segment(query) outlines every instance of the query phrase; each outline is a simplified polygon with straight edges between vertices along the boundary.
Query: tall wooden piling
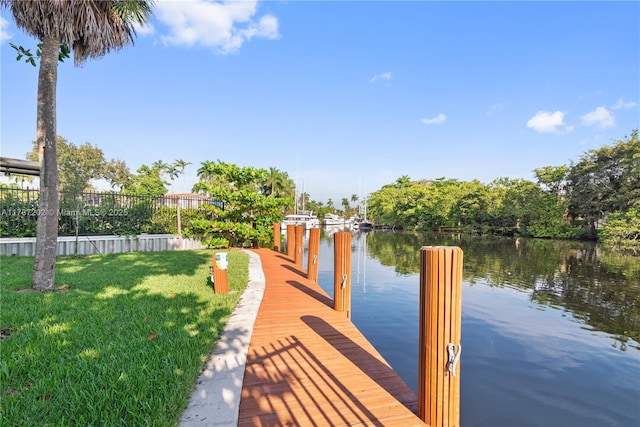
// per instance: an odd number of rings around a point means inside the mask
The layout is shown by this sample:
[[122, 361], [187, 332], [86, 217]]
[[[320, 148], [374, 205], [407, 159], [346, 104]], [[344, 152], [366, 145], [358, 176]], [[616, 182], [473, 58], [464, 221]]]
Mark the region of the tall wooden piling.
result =
[[287, 226], [287, 234], [286, 238], [287, 246], [287, 255], [291, 258], [293, 258], [295, 253], [295, 225], [289, 224]]
[[304, 230], [305, 232], [304, 226], [300, 225], [301, 226], [295, 226], [295, 242], [294, 249], [295, 247], [294, 262], [297, 265], [303, 265], [303, 244]]
[[459, 427], [460, 381], [460, 373], [461, 301], [463, 253], [459, 247], [431, 247], [425, 246], [420, 249], [420, 313], [419, 336], [418, 415], [427, 425], [434, 427]]
[[347, 317], [350, 318], [351, 306], [351, 240], [352, 236], [350, 232], [336, 232], [334, 235], [334, 310], [346, 313]]
[[281, 224], [277, 223], [273, 225], [273, 249], [278, 252], [280, 251], [280, 247], [281, 243], [280, 244], [281, 236]]
[[307, 272], [307, 279], [317, 282], [318, 278], [318, 261], [320, 242], [320, 228], [310, 228], [309, 241], [308, 261]]

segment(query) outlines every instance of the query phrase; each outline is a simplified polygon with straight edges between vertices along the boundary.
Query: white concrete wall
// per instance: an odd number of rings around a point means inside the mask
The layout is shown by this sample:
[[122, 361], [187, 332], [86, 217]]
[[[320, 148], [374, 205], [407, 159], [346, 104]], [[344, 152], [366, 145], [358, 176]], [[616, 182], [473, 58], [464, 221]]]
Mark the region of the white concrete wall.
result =
[[[202, 249], [206, 247], [199, 240], [182, 238], [177, 235], [169, 234], [146, 234], [135, 236], [78, 236], [78, 255], [99, 254], [131, 252], [160, 251], [195, 249]], [[0, 238], [0, 255], [11, 256], [34, 256], [36, 237], [26, 237], [24, 238]], [[72, 236], [58, 237], [57, 255], [75, 255], [76, 238]]]

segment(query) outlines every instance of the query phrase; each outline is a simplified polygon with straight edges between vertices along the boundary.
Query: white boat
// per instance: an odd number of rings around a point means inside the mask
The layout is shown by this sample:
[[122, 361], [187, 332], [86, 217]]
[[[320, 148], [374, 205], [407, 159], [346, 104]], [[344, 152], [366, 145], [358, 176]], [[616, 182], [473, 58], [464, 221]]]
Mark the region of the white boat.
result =
[[344, 217], [342, 217], [336, 214], [330, 213], [328, 213], [324, 215], [323, 221], [323, 225], [328, 226], [344, 226], [345, 222], [345, 221]]
[[300, 213], [287, 215], [285, 217], [281, 224], [281, 230], [285, 232], [288, 225], [303, 226], [305, 229], [318, 228], [320, 224], [319, 218], [310, 211], [301, 211]]

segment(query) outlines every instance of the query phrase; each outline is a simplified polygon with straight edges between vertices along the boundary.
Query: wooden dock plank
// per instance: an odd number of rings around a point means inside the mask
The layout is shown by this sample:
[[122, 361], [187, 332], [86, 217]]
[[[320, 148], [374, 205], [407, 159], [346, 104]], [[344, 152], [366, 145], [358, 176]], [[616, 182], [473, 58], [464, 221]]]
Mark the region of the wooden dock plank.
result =
[[417, 397], [344, 314], [333, 310], [333, 301], [318, 284], [305, 278], [307, 273], [290, 258], [268, 249], [256, 249], [260, 256], [266, 280], [265, 292], [255, 323], [248, 353], [240, 405], [239, 426], [295, 425], [304, 426], [425, 426], [417, 416]]

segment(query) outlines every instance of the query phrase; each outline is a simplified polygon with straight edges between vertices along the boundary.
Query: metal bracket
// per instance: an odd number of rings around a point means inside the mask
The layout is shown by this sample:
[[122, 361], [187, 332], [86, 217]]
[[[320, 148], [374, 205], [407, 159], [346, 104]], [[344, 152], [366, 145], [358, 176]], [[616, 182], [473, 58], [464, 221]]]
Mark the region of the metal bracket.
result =
[[343, 274], [342, 277], [341, 288], [344, 289], [346, 287], [347, 275], [348, 274]]
[[455, 348], [456, 348], [455, 344], [451, 343], [447, 344], [448, 357], [448, 361], [446, 367], [449, 372], [455, 377], [456, 375], [456, 367], [458, 362], [460, 358], [461, 350], [461, 345], [458, 345], [458, 351], [456, 352]]

